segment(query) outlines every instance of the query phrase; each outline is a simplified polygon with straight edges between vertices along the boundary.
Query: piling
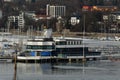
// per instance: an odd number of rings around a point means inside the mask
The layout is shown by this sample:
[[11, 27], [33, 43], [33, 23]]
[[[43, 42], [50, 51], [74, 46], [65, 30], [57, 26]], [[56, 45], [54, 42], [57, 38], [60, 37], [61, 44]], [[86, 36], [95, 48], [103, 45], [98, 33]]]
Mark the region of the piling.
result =
[[14, 79], [12, 80], [17, 80], [17, 54], [15, 54], [14, 61]]

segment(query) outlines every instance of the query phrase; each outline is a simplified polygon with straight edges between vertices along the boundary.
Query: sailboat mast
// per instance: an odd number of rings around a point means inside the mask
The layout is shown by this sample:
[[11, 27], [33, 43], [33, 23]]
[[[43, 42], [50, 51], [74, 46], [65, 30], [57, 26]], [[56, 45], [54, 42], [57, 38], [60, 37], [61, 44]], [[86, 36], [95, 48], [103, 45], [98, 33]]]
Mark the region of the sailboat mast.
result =
[[83, 18], [83, 61], [85, 61], [85, 53], [84, 46], [85, 48], [84, 42], [85, 30], [85, 25], [86, 27], [85, 22], [86, 24], [85, 19], [86, 17], [84, 13]]

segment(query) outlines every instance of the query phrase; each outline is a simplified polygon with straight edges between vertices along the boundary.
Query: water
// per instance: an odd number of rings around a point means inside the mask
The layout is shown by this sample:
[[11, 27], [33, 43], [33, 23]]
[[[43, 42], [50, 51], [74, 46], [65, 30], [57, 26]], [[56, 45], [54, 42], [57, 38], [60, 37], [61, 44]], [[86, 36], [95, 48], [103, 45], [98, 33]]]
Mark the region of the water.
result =
[[[120, 79], [120, 62], [103, 62], [97, 61], [95, 62], [79, 63], [62, 63], [56, 64], [46, 63], [42, 64], [38, 63], [31, 63], [33, 64], [27, 63], [17, 63], [17, 80], [120, 80], [119, 77]], [[14, 74], [14, 64], [12, 63], [0, 63], [0, 80], [13, 80]]]

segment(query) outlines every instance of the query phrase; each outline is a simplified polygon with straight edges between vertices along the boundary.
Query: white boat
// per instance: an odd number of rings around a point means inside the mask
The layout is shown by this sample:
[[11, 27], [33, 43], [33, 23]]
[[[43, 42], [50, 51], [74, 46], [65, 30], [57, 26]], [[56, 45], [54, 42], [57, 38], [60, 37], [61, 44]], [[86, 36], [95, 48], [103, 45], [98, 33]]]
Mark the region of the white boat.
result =
[[45, 36], [43, 38], [35, 39], [37, 38], [33, 39], [28, 39], [26, 43], [26, 50], [17, 57], [18, 60], [33, 60], [46, 59], [50, 59], [51, 57], [54, 58], [59, 58], [70, 59], [68, 58], [77, 59], [75, 58], [81, 59], [85, 57], [86, 58], [100, 58], [101, 56], [101, 52], [96, 51], [92, 52], [94, 51], [89, 51], [88, 47], [86, 46], [84, 46], [83, 40], [82, 38], [66, 37], [51, 37], [50, 33], [51, 35], [51, 32], [49, 31], [47, 32], [45, 32]]
[[3, 62], [8, 62], [6, 63], [12, 62], [12, 58], [8, 59], [9, 58], [0, 58], [0, 63]]

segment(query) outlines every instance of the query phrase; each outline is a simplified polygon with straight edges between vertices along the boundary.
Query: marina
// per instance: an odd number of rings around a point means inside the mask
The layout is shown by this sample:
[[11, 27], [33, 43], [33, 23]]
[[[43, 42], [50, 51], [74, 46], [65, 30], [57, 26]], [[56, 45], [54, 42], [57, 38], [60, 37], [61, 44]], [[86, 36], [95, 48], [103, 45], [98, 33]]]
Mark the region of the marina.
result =
[[50, 29], [46, 29], [44, 33], [44, 34], [43, 38], [40, 38], [28, 39], [25, 45], [26, 49], [24, 52], [18, 54], [20, 55], [17, 55], [17, 60], [20, 61], [20, 60], [25, 62], [26, 61], [33, 61], [31, 60], [36, 61], [46, 59], [48, 61], [56, 62], [59, 61], [70, 61], [74, 60], [78, 61], [81, 60], [82, 62], [83, 58], [85, 60], [96, 60], [100, 58], [101, 56], [101, 52], [95, 51], [89, 51], [89, 47], [86, 46], [85, 47], [83, 42], [84, 42], [82, 38], [66, 37], [62, 36], [64, 37], [55, 37], [57, 38], [52, 37], [52, 33]]
[[120, 0], [0, 0], [0, 80], [120, 80], [120, 34]]
[[4, 58], [0, 59], [0, 73], [1, 71], [0, 76], [2, 80], [52, 80], [75, 80], [73, 79], [80, 80], [107, 80], [112, 80], [114, 79], [119, 80], [119, 76], [118, 74], [120, 73], [119, 68], [119, 46], [120, 42], [119, 41], [111, 40], [113, 41], [106, 40], [92, 39], [84, 37], [85, 38], [79, 37], [80, 38], [74, 37], [51, 37], [50, 33], [52, 33], [46, 30], [45, 32], [45, 36], [36, 36], [32, 37], [26, 36], [13, 35], [1, 37], [1, 57], [5, 57], [7, 56], [12, 59], [12, 62], [8, 62], [11, 61], [6, 59], [8, 58], [2, 59]]

